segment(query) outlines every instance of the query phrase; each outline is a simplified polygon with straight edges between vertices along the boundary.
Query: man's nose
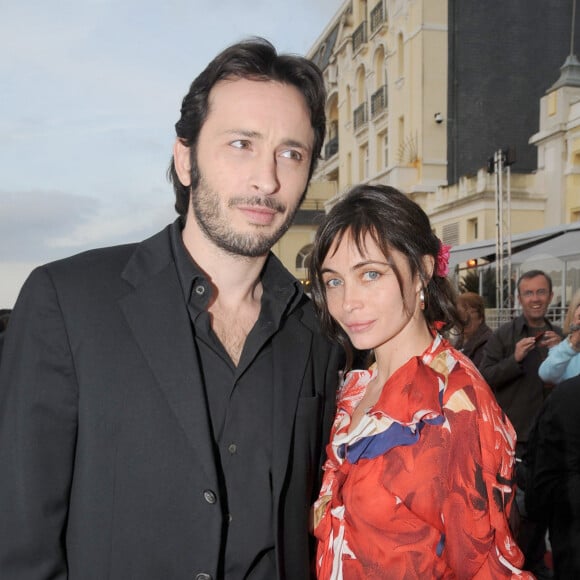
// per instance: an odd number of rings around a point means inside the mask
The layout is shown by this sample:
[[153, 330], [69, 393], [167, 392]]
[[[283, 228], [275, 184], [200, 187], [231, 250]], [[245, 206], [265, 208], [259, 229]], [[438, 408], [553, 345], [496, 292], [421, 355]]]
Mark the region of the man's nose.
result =
[[264, 154], [257, 156], [253, 167], [252, 180], [252, 187], [265, 195], [270, 195], [277, 192], [280, 186], [278, 176], [277, 165], [275, 155], [265, 152]]

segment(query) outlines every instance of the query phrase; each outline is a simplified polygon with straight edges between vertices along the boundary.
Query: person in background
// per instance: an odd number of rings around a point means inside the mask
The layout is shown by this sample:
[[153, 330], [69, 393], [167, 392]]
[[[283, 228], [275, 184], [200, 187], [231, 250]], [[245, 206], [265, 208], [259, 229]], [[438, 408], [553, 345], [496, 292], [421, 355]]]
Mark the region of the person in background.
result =
[[142, 243], [91, 251], [35, 269], [25, 284], [12, 314], [0, 372], [0, 579], [107, 580], [294, 580], [310, 578], [313, 542], [309, 534], [309, 507], [318, 492], [324, 446], [332, 420], [341, 353], [321, 332], [311, 301], [270, 249], [288, 229], [304, 197], [325, 136], [325, 91], [321, 72], [310, 60], [281, 54], [265, 39], [253, 39], [232, 45], [215, 57], [193, 82], [182, 103], [170, 171], [176, 195], [177, 221]]
[[3, 345], [6, 332], [8, 325], [9, 318], [11, 313], [11, 309], [0, 309], [0, 360], [1, 362], [2, 355]]
[[567, 335], [567, 339], [562, 341], [549, 349], [547, 358], [542, 363], [539, 368], [539, 375], [544, 382], [556, 384], [580, 374], [580, 290], [574, 294], [571, 300], [563, 326], [563, 332]]
[[[562, 331], [545, 317], [553, 295], [551, 278], [542, 270], [531, 270], [522, 274], [517, 282], [517, 294], [522, 310], [521, 315], [502, 325], [488, 338], [480, 371], [493, 390], [498, 402], [516, 429], [517, 437], [516, 454], [519, 462], [523, 462], [526, 452], [529, 431], [550, 387], [538, 376], [538, 370], [549, 349], [561, 341]], [[517, 492], [517, 503], [520, 514], [520, 522], [517, 539], [526, 557], [525, 567], [542, 580], [551, 578], [552, 574], [545, 564], [545, 526], [535, 522], [526, 517], [523, 486], [519, 485]], [[517, 479], [522, 485], [525, 477]]]
[[[334, 205], [320, 225], [311, 255], [310, 270], [312, 296], [327, 334], [347, 349], [347, 372], [338, 396], [337, 411], [327, 452], [322, 489], [313, 509], [314, 532], [318, 541], [317, 574], [319, 579], [394, 578], [532, 578], [519, 570], [524, 559], [511, 534], [509, 517], [514, 495], [514, 456], [515, 432], [479, 372], [438, 333], [459, 322], [453, 289], [447, 279], [449, 251], [432, 232], [430, 221], [420, 206], [396, 189], [380, 185], [357, 185]], [[375, 361], [368, 369], [351, 370], [352, 350], [372, 350]]]
[[562, 580], [577, 580], [580, 576], [580, 375], [560, 383], [546, 400], [535, 425], [531, 431], [528, 454], [528, 465], [531, 472], [530, 484], [526, 489], [525, 501], [528, 512], [538, 520], [547, 520], [551, 546], [555, 578]]
[[485, 304], [483, 299], [479, 294], [472, 292], [467, 292], [460, 294], [457, 298], [457, 307], [463, 323], [463, 327], [459, 341], [455, 347], [471, 359], [478, 369], [483, 358], [484, 347], [489, 337], [492, 333], [492, 329], [485, 323]]

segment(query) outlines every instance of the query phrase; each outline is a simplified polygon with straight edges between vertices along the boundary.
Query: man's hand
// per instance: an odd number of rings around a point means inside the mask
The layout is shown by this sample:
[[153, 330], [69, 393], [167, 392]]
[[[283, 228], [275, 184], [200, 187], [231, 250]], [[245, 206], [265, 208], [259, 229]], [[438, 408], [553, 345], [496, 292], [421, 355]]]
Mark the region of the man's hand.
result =
[[[549, 330], [544, 333], [542, 338], [540, 339], [539, 344], [546, 347], [551, 348], [555, 346], [561, 342], [561, 337], [553, 331]], [[577, 339], [580, 340], [580, 334]]]
[[518, 341], [515, 346], [514, 357], [518, 363], [522, 361], [533, 348], [535, 348], [536, 342], [535, 337], [527, 337]]
[[[514, 357], [517, 362], [521, 362], [534, 347], [538, 345], [550, 348], [560, 343], [561, 341], [561, 337], [553, 331], [549, 330], [536, 337], [530, 337], [524, 338], [517, 342], [515, 348]], [[580, 332], [579, 330], [577, 339], [580, 343]]]

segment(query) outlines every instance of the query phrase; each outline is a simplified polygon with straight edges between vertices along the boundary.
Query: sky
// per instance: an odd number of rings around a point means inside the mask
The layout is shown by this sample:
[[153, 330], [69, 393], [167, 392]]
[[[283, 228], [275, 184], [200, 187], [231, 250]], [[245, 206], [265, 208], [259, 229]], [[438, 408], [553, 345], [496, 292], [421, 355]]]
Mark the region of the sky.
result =
[[232, 43], [256, 35], [269, 39], [279, 51], [305, 55], [341, 6], [342, 0], [86, 0], [0, 0], [0, 308], [12, 308], [22, 283], [35, 266], [91, 248], [143, 240], [175, 219], [173, 188], [166, 177], [181, 101], [191, 82], [217, 53]]

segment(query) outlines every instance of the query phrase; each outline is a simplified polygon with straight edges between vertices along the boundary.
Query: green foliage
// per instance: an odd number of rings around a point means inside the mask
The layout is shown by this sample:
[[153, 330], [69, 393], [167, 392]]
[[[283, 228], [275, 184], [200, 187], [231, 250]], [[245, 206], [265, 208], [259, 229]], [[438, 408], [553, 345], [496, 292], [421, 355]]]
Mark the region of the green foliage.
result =
[[480, 295], [480, 276], [482, 276], [482, 289], [481, 294], [484, 299], [487, 308], [496, 308], [496, 290], [495, 269], [491, 267], [485, 268], [474, 268], [466, 271], [459, 284], [459, 289], [461, 293], [466, 292], [474, 292]]
[[479, 277], [478, 270], [474, 268], [466, 271], [466, 274], [462, 278], [459, 284], [460, 293], [471, 292], [479, 293]]

